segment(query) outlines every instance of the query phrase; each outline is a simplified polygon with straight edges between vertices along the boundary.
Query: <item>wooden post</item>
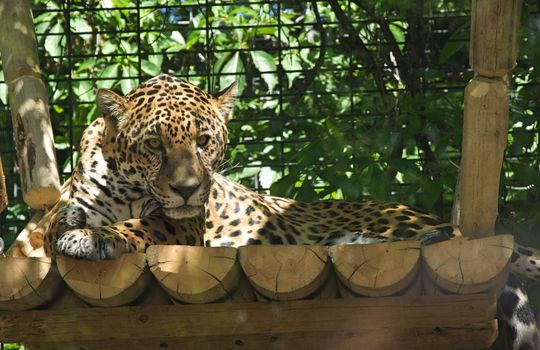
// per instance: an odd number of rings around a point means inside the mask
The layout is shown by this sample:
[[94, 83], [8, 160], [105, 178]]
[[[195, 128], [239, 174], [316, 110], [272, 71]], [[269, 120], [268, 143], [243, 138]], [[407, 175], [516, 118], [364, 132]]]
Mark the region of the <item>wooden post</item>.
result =
[[500, 175], [504, 151], [506, 145], [508, 117], [509, 112], [507, 78], [515, 66], [517, 51], [517, 27], [521, 10], [521, 0], [473, 0], [472, 5], [470, 49], [470, 64], [476, 74], [465, 90], [462, 154], [460, 180], [460, 220], [459, 224], [464, 235], [475, 238], [493, 235], [498, 206]]
[[41, 209], [52, 205], [60, 198], [60, 184], [55, 155], [54, 142], [51, 124], [48, 111], [48, 100], [45, 86], [41, 79], [33, 21], [29, 0], [12, 1], [8, 0], [0, 0], [0, 54], [2, 58], [4, 74], [8, 89], [15, 138], [17, 150], [17, 156], [21, 177], [21, 182], [24, 201], [34, 209]]
[[6, 188], [5, 178], [3, 170], [2, 162], [0, 156], [0, 213], [1, 213], [7, 208], [8, 204], [7, 187]]

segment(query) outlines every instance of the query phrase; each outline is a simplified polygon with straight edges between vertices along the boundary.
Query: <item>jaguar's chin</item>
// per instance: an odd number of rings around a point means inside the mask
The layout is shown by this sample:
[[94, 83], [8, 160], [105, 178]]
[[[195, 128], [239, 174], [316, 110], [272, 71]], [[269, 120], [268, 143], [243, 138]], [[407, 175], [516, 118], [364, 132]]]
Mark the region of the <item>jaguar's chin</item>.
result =
[[163, 208], [163, 213], [168, 217], [174, 219], [179, 219], [192, 218], [200, 215], [204, 215], [204, 206], [195, 206], [185, 205], [180, 207], [168, 208]]

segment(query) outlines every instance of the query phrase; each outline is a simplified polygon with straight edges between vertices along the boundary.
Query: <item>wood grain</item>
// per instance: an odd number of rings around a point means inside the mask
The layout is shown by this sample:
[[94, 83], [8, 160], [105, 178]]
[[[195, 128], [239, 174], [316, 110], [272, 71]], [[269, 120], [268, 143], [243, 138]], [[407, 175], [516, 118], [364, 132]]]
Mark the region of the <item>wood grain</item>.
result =
[[422, 253], [424, 264], [424, 272], [434, 284], [443, 290], [453, 293], [464, 293], [462, 294], [485, 292], [489, 290], [501, 291], [507, 279], [510, 265], [510, 259], [513, 249], [513, 235], [498, 235], [480, 239], [469, 240], [460, 238], [430, 245], [422, 248]]
[[418, 241], [405, 241], [363, 245], [347, 245], [330, 247], [330, 253], [334, 265], [334, 269], [341, 283], [355, 294], [367, 296], [385, 296], [397, 294], [406, 289], [415, 281], [420, 268], [420, 246]]
[[[418, 340], [420, 344], [445, 345], [455, 349], [466, 342], [471, 346], [476, 342], [483, 347], [495, 338], [496, 328], [492, 323], [496, 310], [496, 301], [494, 295], [468, 295], [399, 297], [291, 301], [287, 302], [257, 303], [223, 303], [219, 304], [155, 306], [53, 310], [36, 310], [24, 312], [0, 312], [0, 339], [6, 342], [24, 341], [30, 343], [60, 343], [109, 342], [127, 340], [133, 342], [142, 339], [161, 341], [198, 338], [199, 345], [202, 339], [224, 339], [230, 340], [256, 338], [264, 335], [268, 343], [273, 339], [300, 338], [304, 341], [313, 336], [324, 344], [324, 338], [335, 332], [345, 342], [353, 345], [343, 345], [344, 349], [371, 340], [388, 349], [386, 342], [395, 346], [398, 340], [409, 344]], [[457, 340], [456, 334], [469, 337]], [[478, 330], [477, 324], [482, 324], [483, 333]]]
[[40, 77], [39, 62], [30, 1], [26, 0], [14, 1], [0, 0], [0, 53], [8, 90], [17, 154], [17, 160], [21, 178], [21, 184], [24, 201], [34, 209], [42, 209], [54, 205], [60, 197], [60, 184], [55, 153], [53, 134], [48, 109], [48, 98], [45, 86]]
[[35, 308], [51, 301], [56, 295], [62, 286], [62, 282], [50, 258], [26, 258], [0, 257], [0, 309], [9, 310], [25, 310]]
[[170, 296], [181, 302], [190, 303], [207, 303], [231, 297], [240, 282], [242, 276], [240, 268], [236, 260], [237, 249], [229, 247], [200, 247], [155, 245], [147, 248], [147, 254], [150, 270], [158, 282]]
[[93, 261], [79, 260], [57, 255], [56, 260], [60, 274], [68, 286], [81, 298], [92, 305], [97, 306], [116, 306], [129, 304], [142, 295], [148, 288], [152, 281], [151, 275], [147, 267], [145, 253], [132, 253], [123, 255], [115, 260]]
[[330, 268], [327, 248], [322, 246], [293, 246], [279, 245], [271, 246], [253, 245], [239, 247], [239, 261], [248, 279], [256, 291], [269, 300], [295, 300], [309, 297], [321, 290], [328, 279]]

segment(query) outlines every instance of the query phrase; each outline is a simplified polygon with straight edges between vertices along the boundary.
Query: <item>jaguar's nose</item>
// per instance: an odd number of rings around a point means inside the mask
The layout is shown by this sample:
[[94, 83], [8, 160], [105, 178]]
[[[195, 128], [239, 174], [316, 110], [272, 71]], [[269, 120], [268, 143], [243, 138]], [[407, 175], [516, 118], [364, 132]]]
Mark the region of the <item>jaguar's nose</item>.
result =
[[193, 193], [200, 187], [200, 183], [199, 183], [192, 185], [188, 186], [184, 186], [171, 184], [169, 185], [172, 190], [183, 198], [186, 203]]

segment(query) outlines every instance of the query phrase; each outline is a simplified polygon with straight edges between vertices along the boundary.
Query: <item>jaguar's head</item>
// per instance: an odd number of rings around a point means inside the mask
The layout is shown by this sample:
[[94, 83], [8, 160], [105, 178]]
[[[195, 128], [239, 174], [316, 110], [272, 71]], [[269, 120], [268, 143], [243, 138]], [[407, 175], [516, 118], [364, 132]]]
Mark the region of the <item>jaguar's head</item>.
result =
[[97, 103], [104, 116], [114, 120], [117, 126], [116, 144], [113, 148], [118, 171], [129, 183], [142, 187], [160, 203], [165, 214], [169, 217], [177, 219], [196, 216], [202, 213], [212, 184], [212, 177], [223, 158], [228, 137], [226, 124], [229, 119], [237, 90], [234, 83], [223, 91], [212, 95], [185, 81], [168, 75], [161, 75], [145, 82], [124, 97], [105, 89], [100, 89], [97, 94]]

